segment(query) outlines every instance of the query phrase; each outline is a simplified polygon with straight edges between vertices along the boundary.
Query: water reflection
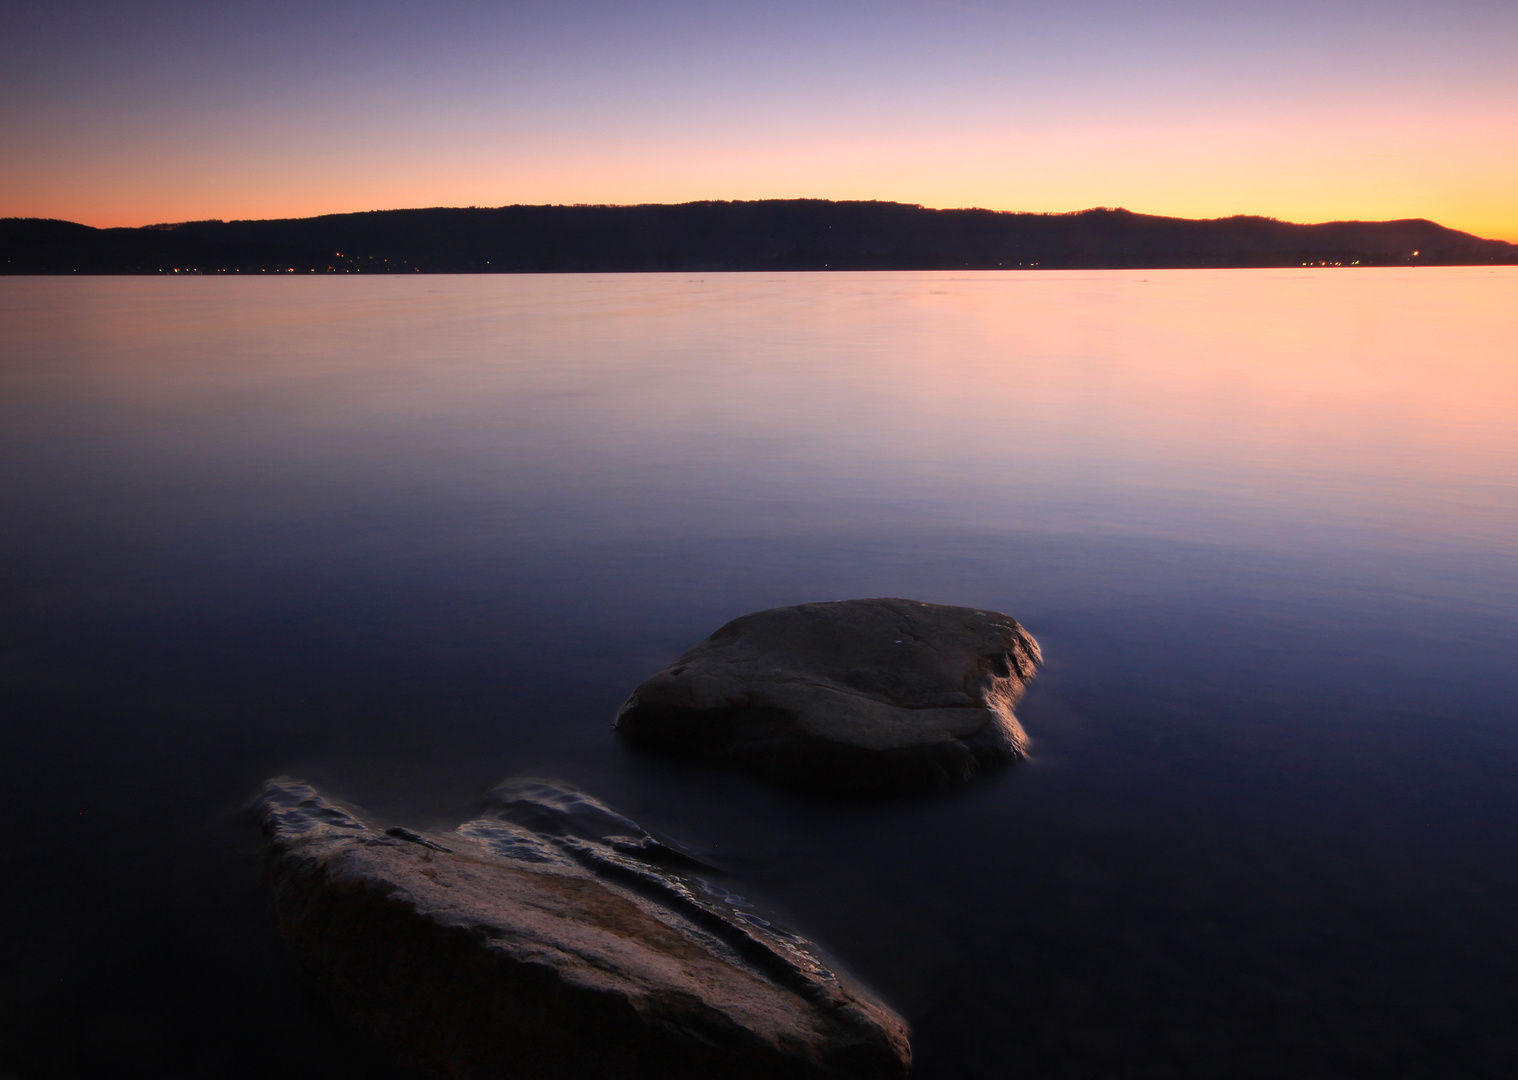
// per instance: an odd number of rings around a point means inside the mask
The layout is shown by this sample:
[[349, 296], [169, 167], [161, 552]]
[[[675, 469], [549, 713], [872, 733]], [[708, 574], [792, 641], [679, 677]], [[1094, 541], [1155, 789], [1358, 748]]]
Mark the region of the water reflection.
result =
[[612, 499], [641, 528], [684, 527], [736, 516], [747, 533], [755, 499], [777, 508], [799, 501], [848, 513], [885, 510], [987, 524], [1095, 525], [1232, 539], [1261, 528], [1392, 530], [1405, 542], [1457, 539], [1504, 545], [1518, 450], [1510, 270], [1439, 271], [991, 274], [970, 277], [801, 275], [779, 282], [744, 275], [486, 278], [361, 281], [104, 281], [7, 283], [5, 401], [12, 442], [35, 448], [44, 431], [74, 435], [69, 446], [109, 443], [116, 468], [163, 469], [207, 487], [275, 472], [302, 489], [418, 492], [428, 499], [514, 498], [527, 491], [567, 514]]
[[[365, 1071], [305, 1009], [264, 924], [235, 806], [264, 776], [293, 771], [401, 821], [459, 820], [492, 784], [513, 773], [563, 777], [706, 851], [908, 1012], [919, 1029], [921, 1076], [1508, 1075], [1518, 1050], [1503, 1038], [1518, 959], [1510, 918], [1518, 716], [1509, 668], [1518, 640], [1518, 379], [1513, 269], [1161, 272], [218, 280], [0, 280], [0, 642], [8, 759], [29, 764], [6, 792], [13, 872], [40, 883], [23, 901], [32, 937], [4, 988], [30, 1049], [20, 1075], [78, 1075], [151, 1059], [159, 1074], [274, 1075], [293, 1052], [340, 1076]], [[1051, 661], [1021, 710], [1037, 752], [1025, 768], [953, 799], [874, 808], [824, 805], [621, 750], [608, 723], [627, 689], [733, 614], [778, 604], [868, 594], [1007, 609], [1039, 636]], [[267, 1047], [270, 1025], [288, 1032], [291, 1050]]]

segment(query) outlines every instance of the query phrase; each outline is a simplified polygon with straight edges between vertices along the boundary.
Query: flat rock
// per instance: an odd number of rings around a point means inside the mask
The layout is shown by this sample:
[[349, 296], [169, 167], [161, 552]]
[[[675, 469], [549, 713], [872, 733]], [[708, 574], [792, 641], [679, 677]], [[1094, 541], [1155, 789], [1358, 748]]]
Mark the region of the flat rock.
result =
[[824, 964], [813, 945], [757, 914], [746, 902], [707, 879], [700, 859], [650, 834], [581, 791], [542, 781], [518, 781], [493, 791], [487, 813], [449, 832], [386, 828], [296, 779], [269, 780], [259, 800], [275, 920], [333, 1012], [406, 1064], [459, 1080], [671, 1080], [904, 1077], [911, 1061], [906, 1025], [891, 1010]]
[[729, 622], [637, 688], [618, 713], [616, 727], [631, 743], [688, 757], [739, 766], [786, 786], [839, 794], [897, 794], [950, 787], [965, 782], [988, 767], [1010, 762], [1025, 754], [1026, 738], [1012, 710], [1042, 660], [1037, 643], [1013, 618], [995, 611], [939, 605], [901, 599], [863, 599], [782, 607], [747, 615]]

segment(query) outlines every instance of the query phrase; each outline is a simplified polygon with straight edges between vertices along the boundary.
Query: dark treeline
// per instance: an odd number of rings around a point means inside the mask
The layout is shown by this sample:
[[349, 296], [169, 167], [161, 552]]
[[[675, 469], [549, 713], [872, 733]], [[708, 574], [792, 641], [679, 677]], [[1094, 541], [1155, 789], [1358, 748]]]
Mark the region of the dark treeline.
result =
[[528, 272], [1227, 267], [1500, 264], [1518, 264], [1518, 245], [1482, 239], [1423, 220], [1297, 225], [1259, 217], [1194, 220], [1149, 216], [1111, 208], [1058, 215], [927, 208], [897, 203], [776, 200], [629, 206], [524, 206], [376, 211], [301, 219], [190, 223], [109, 230], [44, 219], [0, 219], [0, 271], [9, 273]]

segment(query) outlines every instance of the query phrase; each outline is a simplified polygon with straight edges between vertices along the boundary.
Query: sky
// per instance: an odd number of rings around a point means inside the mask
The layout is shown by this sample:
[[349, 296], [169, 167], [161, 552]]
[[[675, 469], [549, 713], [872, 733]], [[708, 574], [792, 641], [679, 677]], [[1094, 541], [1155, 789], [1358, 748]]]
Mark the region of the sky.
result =
[[1191, 218], [1257, 213], [1294, 221], [1423, 217], [1486, 237], [1518, 241], [1518, 1], [1258, 0], [1064, 0], [831, 0], [707, 3], [684, 0], [562, 0], [552, 3], [356, 0], [55, 0], [46, 4], [8, 4], [0, 15], [0, 216], [46, 216], [105, 226], [208, 219], [287, 217], [401, 207], [780, 198], [881, 199], [936, 206], [1061, 212], [1103, 205]]

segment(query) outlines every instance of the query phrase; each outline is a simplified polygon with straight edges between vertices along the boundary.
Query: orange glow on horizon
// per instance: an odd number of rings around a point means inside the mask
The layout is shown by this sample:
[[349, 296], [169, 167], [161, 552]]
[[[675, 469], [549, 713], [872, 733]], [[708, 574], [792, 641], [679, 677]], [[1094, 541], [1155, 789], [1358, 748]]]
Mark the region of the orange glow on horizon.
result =
[[[292, 169], [291, 162], [230, 145], [206, 147], [205, 155], [166, 163], [147, 154], [116, 159], [107, 185], [92, 151], [76, 149], [61, 157], [0, 165], [0, 215], [57, 217], [103, 228], [194, 220], [279, 218], [409, 207], [571, 203], [620, 204], [783, 198], [874, 199], [946, 208], [975, 207], [1008, 211], [1065, 212], [1115, 205], [1141, 213], [1194, 219], [1250, 214], [1297, 222], [1423, 218], [1486, 238], [1518, 242], [1518, 199], [1508, 178], [1518, 176], [1518, 117], [1500, 121], [1512, 138], [1495, 139], [1487, 121], [1438, 125], [1436, 117], [1409, 117], [1395, 123], [1361, 123], [1356, 139], [1345, 140], [1337, 123], [1306, 129], [1285, 122], [1100, 128], [1073, 132], [1039, 128], [949, 132], [934, 136], [865, 131], [845, 140], [824, 132], [696, 139], [671, 136], [647, 141], [544, 138], [510, 158], [488, 145], [453, 145], [399, 167], [388, 145], [352, 145]], [[1419, 146], [1416, 155], [1386, 149]]]
[[194, 24], [155, 5], [106, 5], [93, 29], [48, 8], [0, 45], [6, 153], [0, 157], [0, 216], [44, 216], [109, 227], [210, 219], [299, 217], [404, 207], [571, 203], [622, 204], [804, 197], [1063, 213], [1101, 205], [1191, 219], [1253, 214], [1295, 222], [1424, 218], [1483, 237], [1518, 242], [1518, 68], [1511, 63], [1518, 8], [1488, 0], [1431, 5], [1018, 4], [706, 5], [660, 0], [651, 5], [597, 5], [594, 19], [575, 5], [405, 5], [381, 11], [218, 9]]

